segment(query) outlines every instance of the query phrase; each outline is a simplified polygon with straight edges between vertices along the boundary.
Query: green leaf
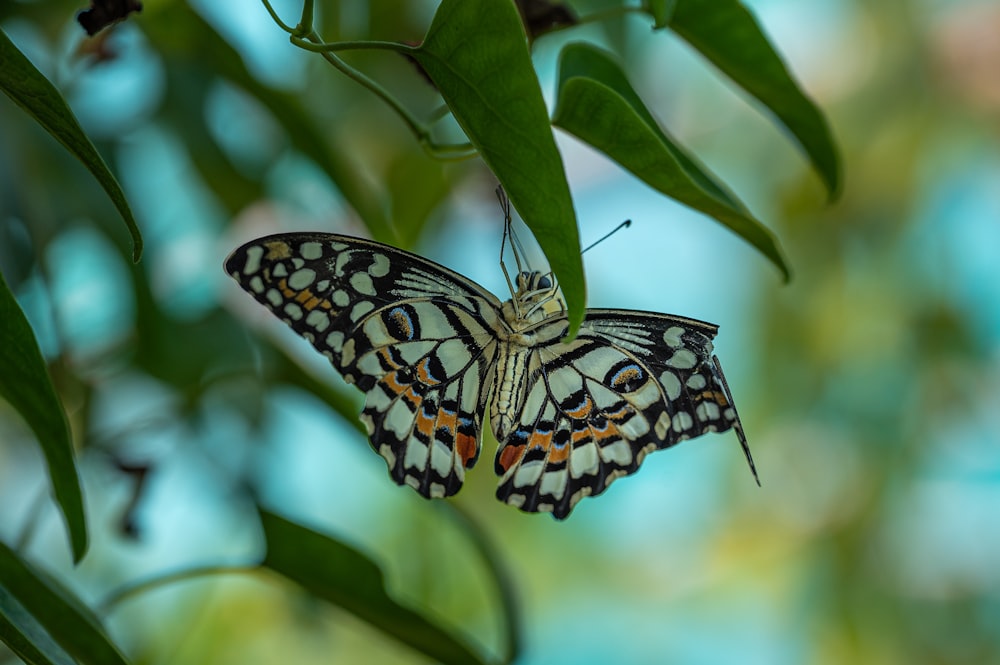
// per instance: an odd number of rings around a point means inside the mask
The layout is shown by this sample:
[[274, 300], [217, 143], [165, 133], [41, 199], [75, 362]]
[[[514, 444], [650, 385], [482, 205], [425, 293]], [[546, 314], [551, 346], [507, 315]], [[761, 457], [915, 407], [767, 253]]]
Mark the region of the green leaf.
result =
[[460, 126], [504, 187], [513, 205], [535, 236], [564, 292], [570, 321], [570, 336], [574, 334], [583, 317], [586, 295], [576, 218], [560, 155], [554, 140], [542, 94], [530, 57], [526, 36], [514, 3], [507, 0], [486, 0], [479, 2], [444, 0], [438, 9], [422, 45], [410, 51], [436, 85]]
[[484, 664], [483, 660], [449, 632], [420, 614], [397, 603], [386, 592], [382, 571], [369, 558], [345, 544], [262, 510], [261, 516], [267, 547], [267, 553], [263, 565], [299, 584], [312, 595], [337, 605], [432, 659], [445, 664]]
[[24, 419], [35, 434], [44, 455], [56, 500], [64, 516], [69, 534], [74, 561], [78, 562], [86, 552], [88, 539], [81, 487], [74, 459], [70, 433], [62, 406], [50, 380], [46, 366], [29, 323], [0, 273], [0, 394]]
[[132, 258], [135, 263], [141, 258], [143, 243], [141, 235], [121, 187], [92, 143], [86, 135], [63, 98], [53, 85], [41, 74], [10, 40], [4, 32], [0, 31], [0, 89], [29, 114], [47, 131], [88, 168], [107, 193], [123, 218], [131, 235], [133, 245]]
[[828, 124], [819, 109], [805, 94], [793, 79], [781, 58], [774, 49], [749, 10], [736, 0], [675, 0], [667, 25], [690, 44], [737, 84], [769, 108], [798, 142], [823, 180], [832, 199], [838, 196], [841, 186], [841, 166]]
[[649, 0], [647, 4], [647, 9], [654, 19], [654, 29], [660, 29], [665, 27], [669, 24], [670, 17], [678, 0]]
[[287, 133], [291, 144], [319, 166], [336, 185], [339, 191], [358, 214], [375, 239], [390, 243], [397, 237], [385, 208], [383, 195], [364, 176], [355, 159], [329, 143], [328, 130], [318, 127], [316, 120], [303, 108], [303, 94], [277, 91], [262, 83], [249, 72], [242, 57], [201, 17], [186, 3], [167, 3], [159, 9], [156, 21], [146, 22], [144, 29], [156, 51], [171, 59], [176, 69], [184, 67], [204, 69], [204, 62], [211, 62], [213, 73], [235, 84], [258, 101], [268, 110]]
[[656, 190], [716, 219], [758, 249], [780, 269], [787, 281], [789, 269], [775, 238], [765, 226], [753, 217], [743, 204], [708, 171], [682, 149], [657, 123], [630, 84], [621, 69], [608, 53], [586, 44], [576, 43], [564, 47], [560, 60], [558, 100], [553, 123], [606, 154]]
[[96, 617], [73, 594], [47, 575], [30, 566], [0, 541], [0, 636], [6, 645], [25, 662], [31, 664], [63, 664], [76, 662], [85, 665], [125, 665], [127, 662], [107, 636]]

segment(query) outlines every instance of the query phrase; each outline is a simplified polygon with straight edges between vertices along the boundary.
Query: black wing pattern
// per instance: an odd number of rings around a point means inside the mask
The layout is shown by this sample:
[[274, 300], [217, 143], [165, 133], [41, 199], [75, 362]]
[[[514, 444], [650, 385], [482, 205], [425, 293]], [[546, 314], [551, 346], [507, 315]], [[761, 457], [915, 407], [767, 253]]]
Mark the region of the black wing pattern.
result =
[[378, 243], [336, 234], [296, 233], [262, 237], [233, 251], [224, 267], [239, 285], [318, 349], [345, 378], [367, 394], [361, 418], [368, 430], [372, 446], [386, 461], [394, 482], [411, 486], [426, 498], [452, 495], [463, 485], [465, 469], [473, 467], [480, 453], [483, 413], [497, 353], [496, 327], [501, 305], [495, 296], [464, 277], [416, 255]]
[[634, 473], [648, 453], [712, 431], [720, 432], [735, 428], [753, 469], [740, 422], [719, 366], [712, 353], [712, 341], [718, 327], [696, 320], [654, 313], [623, 310], [589, 310], [577, 338], [567, 345], [560, 341], [562, 335], [551, 335], [552, 342], [534, 348], [525, 374], [526, 396], [509, 434], [501, 440], [495, 463], [496, 473], [501, 476], [497, 498], [528, 512], [549, 512], [563, 520], [581, 498], [602, 493], [616, 478]]

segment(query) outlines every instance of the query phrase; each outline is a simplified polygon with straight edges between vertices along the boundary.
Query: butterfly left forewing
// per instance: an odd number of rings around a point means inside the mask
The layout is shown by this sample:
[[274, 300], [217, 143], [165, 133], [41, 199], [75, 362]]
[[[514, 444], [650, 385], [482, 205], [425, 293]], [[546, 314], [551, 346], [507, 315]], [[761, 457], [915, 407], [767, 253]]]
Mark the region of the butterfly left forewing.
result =
[[717, 327], [703, 322], [660, 314], [619, 310], [589, 310], [576, 340], [566, 345], [560, 341], [538, 347], [532, 354], [526, 397], [517, 416], [517, 423], [498, 451], [495, 471], [501, 476], [497, 497], [528, 512], [551, 512], [559, 519], [565, 518], [582, 497], [602, 493], [614, 479], [635, 472], [647, 454], [709, 431], [723, 431], [739, 424], [713, 356], [711, 341]]
[[489, 384], [496, 351], [495, 326], [500, 304], [494, 296], [466, 278], [416, 255], [370, 241], [333, 234], [295, 233], [264, 237], [240, 247], [226, 260], [226, 270], [242, 287], [319, 350], [345, 378], [367, 394], [361, 417], [373, 447], [387, 462], [392, 478], [430, 498], [456, 493], [464, 480], [464, 471], [475, 463], [479, 453], [485, 386]]

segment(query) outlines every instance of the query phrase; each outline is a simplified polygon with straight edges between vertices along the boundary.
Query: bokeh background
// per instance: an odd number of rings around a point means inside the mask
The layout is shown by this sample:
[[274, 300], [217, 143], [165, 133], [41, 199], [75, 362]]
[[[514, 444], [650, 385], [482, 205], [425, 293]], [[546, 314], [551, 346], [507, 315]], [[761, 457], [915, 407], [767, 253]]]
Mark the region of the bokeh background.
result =
[[[764, 487], [754, 485], [732, 433], [704, 437], [649, 457], [638, 474], [581, 503], [566, 523], [520, 513], [493, 500], [492, 441], [455, 502], [485, 531], [516, 583], [525, 631], [523, 663], [991, 663], [1000, 657], [1000, 4], [968, 0], [748, 1], [800, 83], [828, 114], [845, 162], [846, 189], [832, 205], [796, 148], [757, 107], [677, 39], [634, 17], [568, 32], [619, 51], [638, 90], [668, 129], [723, 178], [780, 237], [796, 275], [786, 287], [772, 266], [724, 228], [665, 199], [567, 136], [559, 137], [585, 243], [629, 217], [635, 223], [585, 255], [590, 305], [664, 311], [719, 323], [718, 351], [746, 426]], [[496, 592], [463, 532], [444, 512], [388, 479], [382, 462], [342, 412], [353, 413], [361, 402], [324, 361], [225, 278], [221, 261], [238, 243], [271, 231], [316, 229], [379, 236], [364, 220], [394, 220], [398, 241], [504, 294], [497, 258], [502, 224], [489, 174], [475, 161], [441, 165], [425, 157], [398, 119], [365, 90], [289, 44], [258, 4], [148, 0], [143, 12], [97, 40], [84, 40], [70, 1], [0, 3], [0, 25], [62, 92], [121, 180], [147, 241], [145, 258], [133, 267], [124, 226], [90, 175], [6, 98], [0, 100], [0, 267], [36, 331], [75, 429], [92, 534], [89, 557], [73, 569], [33, 436], [7, 405], [0, 405], [0, 539], [27, 542], [26, 554], [94, 604], [125, 582], [195, 565], [253, 562], [262, 547], [247, 487], [273, 510], [354, 544], [380, 562], [397, 597], [442, 619], [488, 651], [498, 648]], [[198, 578], [128, 599], [106, 614], [112, 635], [137, 663], [424, 662], [420, 657], [338, 609], [308, 600], [274, 576], [243, 574]], [[420, 40], [435, 3], [321, 2], [325, 38]], [[433, 109], [434, 96], [408, 63], [385, 53], [359, 53], [350, 59], [417, 110]], [[534, 53], [544, 88], [551, 95], [560, 34], [539, 39]], [[274, 6], [292, 23], [299, 8], [285, 1]]]

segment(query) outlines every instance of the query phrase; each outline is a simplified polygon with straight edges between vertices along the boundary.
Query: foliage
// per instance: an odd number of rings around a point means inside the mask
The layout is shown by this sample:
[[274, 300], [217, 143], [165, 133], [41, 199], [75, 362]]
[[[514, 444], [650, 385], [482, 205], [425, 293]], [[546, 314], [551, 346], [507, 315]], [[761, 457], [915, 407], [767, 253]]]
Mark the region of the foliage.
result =
[[[148, 467], [134, 462], [145, 433], [141, 422], [126, 422], [120, 433], [109, 433], [98, 404], [116, 378], [141, 376], [169, 392], [166, 407], [152, 417], [151, 431], [178, 426], [198, 429], [220, 408], [257, 428], [273, 387], [291, 386], [315, 396], [356, 427], [356, 397], [303, 369], [283, 344], [260, 335], [248, 340], [243, 323], [219, 302], [184, 307], [171, 303], [162, 268], [179, 251], [178, 238], [204, 242], [205, 234], [221, 234], [219, 220], [240, 217], [275, 186], [266, 165], [280, 159], [306, 159], [329, 180], [361, 225], [376, 239], [412, 247], [454, 192], [471, 181], [476, 163], [451, 164], [477, 155], [504, 187], [559, 278], [573, 322], [581, 321], [586, 294], [574, 206], [551, 126], [557, 126], [602, 152], [656, 190], [719, 221], [756, 248], [788, 277], [789, 267], [775, 238], [726, 185], [662, 127], [630, 81], [618, 55], [579, 40], [563, 46], [551, 121], [529, 50], [532, 41], [582, 28], [633, 21], [677, 34], [770, 112], [802, 148], [832, 196], [840, 187], [836, 154], [824, 118], [794, 82], [750, 12], [739, 3], [686, 0], [617, 7], [579, 18], [560, 5], [559, 21], [523, 22], [513, 2], [443, 0], [417, 47], [403, 42], [410, 24], [378, 3], [371, 3], [372, 21], [395, 41], [345, 39], [339, 26], [316, 23], [311, 0], [295, 26], [285, 24], [268, 4], [264, 8], [295, 45], [348, 77], [317, 71], [310, 86], [292, 92], [262, 80], [206, 19], [186, 3], [157, 3], [90, 40], [70, 39], [80, 49], [57, 66], [38, 62], [61, 42], [71, 6], [63, 3], [4, 5], [0, 19], [36, 46], [34, 65], [5, 33], [0, 33], [0, 88], [95, 176], [115, 209], [10, 106], [0, 108], [5, 134], [1, 230], [0, 261], [8, 282], [0, 282], [0, 393], [31, 429], [45, 458], [56, 503], [66, 517], [74, 562], [84, 557], [88, 536], [70, 433], [81, 455], [138, 478], [121, 536], [132, 538]], [[259, 509], [266, 553], [250, 566], [258, 576], [269, 570], [298, 584], [312, 597], [337, 605], [427, 656], [446, 662], [512, 662], [519, 657], [520, 623], [508, 575], [473, 520], [455, 522], [494, 587], [491, 609], [503, 619], [497, 646], [472, 645], [432, 612], [395, 599], [376, 560], [334, 537], [308, 530], [259, 507], [260, 470], [224, 466], [221, 483]], [[122, 663], [120, 652], [76, 594], [27, 563], [25, 542], [0, 548], [0, 637], [26, 663]], [[33, 279], [46, 280], [58, 240], [77, 230], [94, 231], [114, 252], [91, 267], [115, 283], [121, 334], [105, 336], [92, 330], [75, 340], [64, 331], [37, 340], [14, 296], [28, 292]], [[147, 109], [134, 113], [128, 126], [94, 124], [92, 141], [63, 99], [87, 70], [114, 65], [119, 32], [141, 41], [157, 57], [164, 83]], [[175, 202], [143, 184], [142, 160], [128, 159], [129, 145], [143, 130], [171, 135], [188, 148], [182, 183], [211, 193], [198, 228], [176, 211], [164, 221], [159, 208]], [[236, 144], [207, 119], [205, 109], [228, 94], [260, 122]], [[404, 56], [420, 67], [403, 78], [386, 74], [407, 64], [374, 59], [378, 51]], [[360, 71], [365, 68], [393, 79], [394, 93]], [[144, 245], [125, 194], [136, 209], [148, 250], [137, 266]], [[95, 147], [95, 143], [124, 181], [122, 188]], [[358, 97], [347, 86], [359, 82], [372, 94]], [[124, 219], [132, 245], [123, 239], [117, 215]], [[340, 7], [321, 7], [329, 24]], [[407, 109], [423, 107], [426, 122]], [[296, 64], [312, 74], [312, 61]], [[26, 525], [39, 518], [25, 511]]]

